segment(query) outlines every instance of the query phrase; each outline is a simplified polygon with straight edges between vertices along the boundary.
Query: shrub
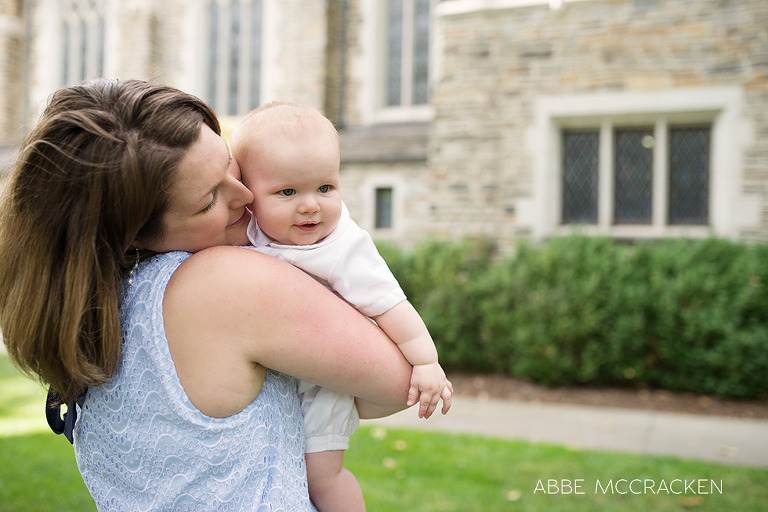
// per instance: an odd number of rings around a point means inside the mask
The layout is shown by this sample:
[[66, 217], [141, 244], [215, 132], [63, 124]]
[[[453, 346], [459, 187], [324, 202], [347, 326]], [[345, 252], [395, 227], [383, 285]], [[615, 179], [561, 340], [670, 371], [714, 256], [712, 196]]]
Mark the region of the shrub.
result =
[[751, 396], [766, 391], [765, 385], [754, 382], [768, 367], [768, 332], [768, 300], [765, 287], [765, 247], [740, 245], [722, 240], [710, 239], [696, 242], [670, 241], [660, 246], [651, 255], [653, 268], [649, 284], [653, 294], [659, 298], [648, 331], [653, 344], [648, 351], [648, 378], [651, 383], [668, 389], [689, 390], [726, 396]]
[[380, 250], [410, 300], [419, 311], [435, 340], [440, 340], [439, 347], [442, 363], [445, 368], [472, 371], [487, 371], [486, 362], [493, 347], [481, 346], [481, 339], [477, 334], [477, 327], [483, 324], [477, 304], [477, 288], [474, 282], [491, 268], [496, 246], [488, 239], [468, 240], [451, 243], [430, 239], [419, 244], [411, 251], [406, 253], [393, 246], [380, 246]]
[[734, 397], [757, 397], [768, 393], [768, 335], [767, 246], [741, 244], [720, 239], [666, 241], [619, 245], [606, 238], [570, 236], [535, 245], [521, 242], [513, 256], [494, 258], [493, 244], [485, 240], [459, 243], [428, 240], [408, 252], [387, 246], [381, 252], [429, 327], [446, 368], [465, 371], [500, 372], [548, 384], [642, 385]]
[[[588, 383], [603, 383], [616, 380], [638, 355], [638, 349], [632, 349], [633, 341], [637, 341], [642, 322], [637, 313], [617, 316], [617, 310], [622, 308], [623, 267], [620, 263], [619, 254], [608, 239], [575, 238], [554, 240], [542, 247], [522, 246], [514, 259], [507, 260], [488, 274], [486, 298], [480, 303], [485, 321], [480, 332], [487, 344], [496, 342], [499, 346], [496, 359], [502, 366], [499, 370], [547, 384]], [[503, 285], [494, 290], [497, 282]]]

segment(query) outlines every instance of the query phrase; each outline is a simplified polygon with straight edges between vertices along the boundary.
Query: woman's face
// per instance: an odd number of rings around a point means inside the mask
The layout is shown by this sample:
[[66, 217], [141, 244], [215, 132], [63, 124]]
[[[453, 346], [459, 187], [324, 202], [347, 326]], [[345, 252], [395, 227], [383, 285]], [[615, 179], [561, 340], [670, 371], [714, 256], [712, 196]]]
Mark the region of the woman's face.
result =
[[231, 157], [225, 141], [203, 123], [200, 136], [180, 162], [176, 176], [169, 190], [169, 207], [163, 216], [163, 233], [158, 239], [147, 242], [137, 241], [138, 248], [161, 252], [180, 250], [195, 252], [217, 245], [245, 245], [249, 243], [246, 233], [250, 215], [245, 206], [253, 202], [253, 194], [240, 182], [240, 170], [235, 160]]

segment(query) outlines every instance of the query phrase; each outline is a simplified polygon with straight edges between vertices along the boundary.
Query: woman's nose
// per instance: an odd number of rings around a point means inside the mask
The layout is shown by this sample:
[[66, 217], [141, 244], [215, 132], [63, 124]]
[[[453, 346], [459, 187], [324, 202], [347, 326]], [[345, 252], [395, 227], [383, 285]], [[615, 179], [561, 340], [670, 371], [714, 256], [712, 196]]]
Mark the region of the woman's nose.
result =
[[254, 195], [249, 188], [245, 186], [241, 178], [242, 177], [241, 170], [237, 162], [233, 159], [231, 163], [231, 169], [232, 199], [230, 202], [232, 208], [235, 209], [252, 204], [254, 200]]
[[239, 180], [233, 178], [233, 190], [231, 204], [233, 209], [240, 208], [251, 204], [254, 200], [254, 194]]

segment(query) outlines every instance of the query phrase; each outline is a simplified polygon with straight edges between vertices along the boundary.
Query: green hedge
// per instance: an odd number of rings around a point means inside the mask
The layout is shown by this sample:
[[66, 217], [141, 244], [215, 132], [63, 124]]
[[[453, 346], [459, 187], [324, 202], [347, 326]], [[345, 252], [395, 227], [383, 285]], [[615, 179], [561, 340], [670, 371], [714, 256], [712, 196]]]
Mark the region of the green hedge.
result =
[[549, 385], [574, 385], [645, 386], [730, 397], [762, 397], [768, 393], [768, 246], [764, 244], [742, 244], [720, 239], [691, 240], [683, 239], [620, 245], [606, 238], [574, 236], [553, 239], [541, 244], [520, 244], [513, 257], [495, 258], [493, 243], [486, 241], [441, 242], [430, 239], [405, 252], [388, 245], [379, 249], [427, 324], [438, 347], [442, 363], [447, 369], [509, 374]]

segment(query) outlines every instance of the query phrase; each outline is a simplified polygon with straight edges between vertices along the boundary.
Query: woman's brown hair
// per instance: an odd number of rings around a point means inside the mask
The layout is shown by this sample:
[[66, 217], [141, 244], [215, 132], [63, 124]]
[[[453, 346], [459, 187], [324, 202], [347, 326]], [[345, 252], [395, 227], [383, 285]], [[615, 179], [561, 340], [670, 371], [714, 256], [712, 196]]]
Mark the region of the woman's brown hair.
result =
[[213, 111], [200, 99], [166, 86], [139, 81], [98, 80], [54, 92], [38, 124], [23, 142], [16, 162], [9, 175], [0, 212], [0, 328], [11, 359], [20, 368], [50, 385], [63, 403], [75, 399], [86, 387], [102, 384], [112, 375], [120, 359], [121, 335], [118, 313], [123, 280], [138, 254], [131, 246], [136, 238], [150, 240], [163, 235], [162, 217], [168, 205], [168, 190], [182, 157], [199, 136], [202, 122], [219, 134], [220, 127]]

